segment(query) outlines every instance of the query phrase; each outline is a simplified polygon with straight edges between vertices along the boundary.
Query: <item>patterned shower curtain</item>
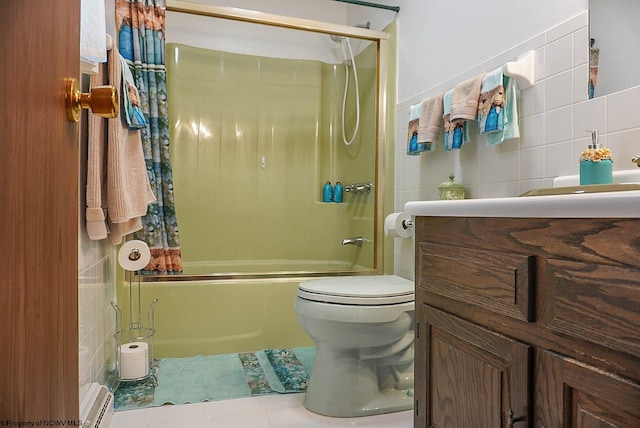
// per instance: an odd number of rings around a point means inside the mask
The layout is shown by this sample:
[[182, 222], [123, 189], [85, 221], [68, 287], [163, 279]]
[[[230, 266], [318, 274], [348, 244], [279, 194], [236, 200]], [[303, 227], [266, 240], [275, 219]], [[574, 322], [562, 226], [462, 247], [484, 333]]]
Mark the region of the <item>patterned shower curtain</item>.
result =
[[140, 102], [147, 124], [141, 131], [141, 135], [145, 159], [150, 182], [158, 201], [149, 205], [147, 213], [142, 219], [143, 229], [135, 233], [135, 238], [145, 241], [150, 246], [152, 258], [148, 266], [144, 269], [145, 273], [178, 273], [182, 271], [182, 265], [173, 192], [172, 169], [170, 157], [165, 58], [165, 0], [116, 0], [116, 23], [118, 31], [119, 51], [127, 63], [134, 77], [136, 86], [140, 95]]

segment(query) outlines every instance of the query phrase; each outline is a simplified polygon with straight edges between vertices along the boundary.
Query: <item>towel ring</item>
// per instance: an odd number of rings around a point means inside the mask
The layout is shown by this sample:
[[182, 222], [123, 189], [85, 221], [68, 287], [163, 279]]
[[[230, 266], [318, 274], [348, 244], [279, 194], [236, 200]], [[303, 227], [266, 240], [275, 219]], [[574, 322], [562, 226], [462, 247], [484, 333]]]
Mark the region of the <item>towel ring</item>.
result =
[[65, 100], [67, 119], [72, 122], [79, 122], [82, 109], [90, 109], [96, 115], [107, 118], [114, 118], [118, 116], [118, 93], [115, 87], [111, 86], [99, 86], [91, 88], [90, 93], [81, 93], [79, 89], [78, 82], [75, 78], [66, 78]]

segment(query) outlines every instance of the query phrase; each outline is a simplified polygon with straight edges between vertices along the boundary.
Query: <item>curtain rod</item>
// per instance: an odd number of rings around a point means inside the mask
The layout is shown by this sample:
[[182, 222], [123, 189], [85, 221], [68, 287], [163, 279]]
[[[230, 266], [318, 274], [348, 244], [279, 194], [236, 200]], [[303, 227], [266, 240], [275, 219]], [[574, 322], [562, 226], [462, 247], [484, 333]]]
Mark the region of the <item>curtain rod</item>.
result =
[[383, 9], [394, 11], [397, 13], [401, 10], [399, 6], [391, 6], [374, 3], [364, 1], [356, 0], [333, 0], [335, 1], [353, 4], [356, 5], [364, 6]]

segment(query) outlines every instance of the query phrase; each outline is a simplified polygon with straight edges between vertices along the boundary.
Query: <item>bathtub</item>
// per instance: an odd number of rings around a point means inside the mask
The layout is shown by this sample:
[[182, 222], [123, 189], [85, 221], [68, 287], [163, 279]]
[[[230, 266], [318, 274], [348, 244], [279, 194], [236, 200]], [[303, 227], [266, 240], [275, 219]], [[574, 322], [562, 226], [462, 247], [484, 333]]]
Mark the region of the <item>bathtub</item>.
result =
[[[141, 283], [142, 321], [146, 320], [146, 309], [153, 299], [158, 299], [155, 310], [154, 358], [196, 356], [255, 351], [268, 348], [313, 346], [313, 342], [300, 327], [293, 309], [298, 284], [306, 279], [327, 276], [358, 274], [372, 274], [372, 270], [360, 267], [355, 269], [343, 262], [322, 262], [325, 267], [329, 263], [334, 269], [330, 271], [318, 272], [319, 263], [308, 262], [278, 263], [227, 264], [221, 263], [215, 265], [217, 272], [213, 273], [211, 265], [199, 274], [143, 277]], [[118, 291], [119, 306], [126, 309], [124, 322], [128, 322], [129, 294], [129, 280]], [[134, 294], [134, 310], [137, 306], [137, 290]], [[138, 280], [133, 278], [134, 291]]]

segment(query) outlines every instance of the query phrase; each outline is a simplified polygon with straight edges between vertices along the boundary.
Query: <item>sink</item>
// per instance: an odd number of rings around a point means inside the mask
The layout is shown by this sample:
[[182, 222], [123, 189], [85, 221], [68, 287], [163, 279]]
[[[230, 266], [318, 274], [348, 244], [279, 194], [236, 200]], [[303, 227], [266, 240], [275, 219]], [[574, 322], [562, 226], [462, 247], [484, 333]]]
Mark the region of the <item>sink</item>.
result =
[[613, 171], [613, 183], [609, 184], [593, 185], [588, 185], [580, 186], [580, 179], [579, 175], [573, 175], [554, 177], [551, 188], [533, 189], [522, 194], [519, 196], [538, 196], [588, 193], [611, 192], [635, 190], [640, 190], [640, 167], [632, 170]]
[[640, 190], [610, 191], [588, 193], [575, 193], [529, 197], [515, 197], [437, 201], [409, 201], [404, 206], [404, 213], [413, 216], [460, 217], [492, 217], [515, 218], [640, 218]]
[[554, 179], [552, 188], [533, 190], [520, 196], [538, 196], [536, 197], [516, 197], [431, 201], [409, 201], [404, 206], [405, 214], [416, 216], [479, 217], [532, 218], [640, 218], [640, 169], [613, 172], [613, 184], [579, 186], [579, 175], [559, 177]]
[[638, 183], [619, 183], [595, 185], [573, 186], [558, 187], [535, 189], [530, 190], [520, 195], [521, 196], [534, 196], [557, 195], [576, 194], [589, 193], [612, 192], [636, 190], [640, 190], [640, 182]]
[[[632, 183], [639, 184], [640, 182], [640, 168], [634, 168], [636, 169], [629, 170], [613, 171], [613, 184], [619, 184], [623, 183], [628, 184]], [[569, 175], [565, 176], [560, 176], [553, 179], [552, 187], [558, 187], [579, 186], [580, 182], [579, 175]]]

